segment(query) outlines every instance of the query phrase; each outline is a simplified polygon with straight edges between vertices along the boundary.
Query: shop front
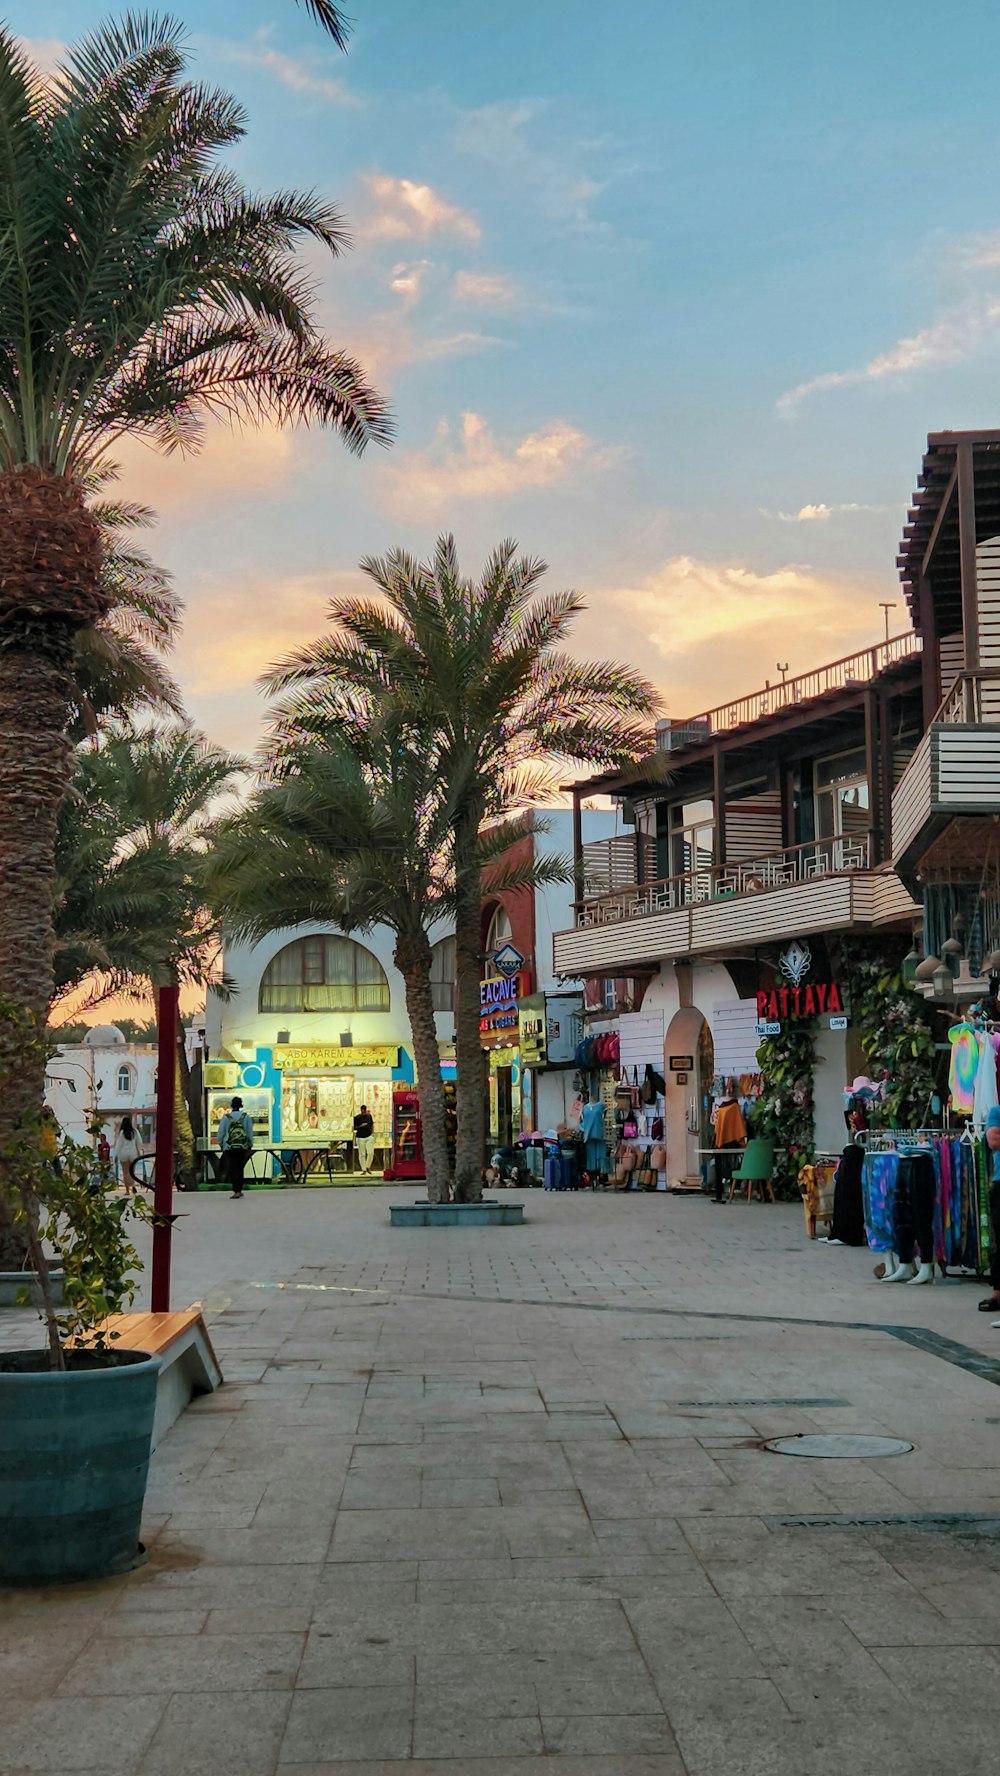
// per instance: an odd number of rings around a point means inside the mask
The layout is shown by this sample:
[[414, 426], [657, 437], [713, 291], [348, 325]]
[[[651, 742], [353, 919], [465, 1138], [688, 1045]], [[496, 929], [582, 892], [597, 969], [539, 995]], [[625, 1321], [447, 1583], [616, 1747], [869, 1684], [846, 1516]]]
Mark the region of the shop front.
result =
[[531, 993], [531, 972], [520, 967], [515, 973], [484, 979], [480, 986], [481, 1013], [480, 1022], [480, 1041], [487, 1058], [488, 1132], [490, 1149], [512, 1145], [522, 1131], [524, 1114], [522, 1061], [519, 1037], [520, 1005]]

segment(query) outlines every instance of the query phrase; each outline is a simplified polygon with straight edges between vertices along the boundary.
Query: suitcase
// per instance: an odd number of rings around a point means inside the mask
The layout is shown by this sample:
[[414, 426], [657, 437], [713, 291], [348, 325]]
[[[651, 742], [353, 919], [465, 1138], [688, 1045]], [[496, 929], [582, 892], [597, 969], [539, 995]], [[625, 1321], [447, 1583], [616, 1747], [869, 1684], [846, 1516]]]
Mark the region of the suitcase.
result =
[[544, 1171], [544, 1186], [546, 1190], [557, 1190], [562, 1188], [562, 1164], [558, 1154], [550, 1154], [546, 1157]]

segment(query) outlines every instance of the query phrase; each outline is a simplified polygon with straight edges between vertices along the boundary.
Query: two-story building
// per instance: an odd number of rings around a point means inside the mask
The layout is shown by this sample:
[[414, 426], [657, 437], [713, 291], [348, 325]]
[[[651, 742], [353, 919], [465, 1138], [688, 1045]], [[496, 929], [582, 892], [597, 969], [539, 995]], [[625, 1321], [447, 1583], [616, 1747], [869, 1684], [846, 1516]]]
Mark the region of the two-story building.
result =
[[554, 937], [555, 972], [564, 978], [647, 978], [641, 1021], [646, 1061], [664, 1074], [668, 1174], [675, 1181], [695, 1181], [711, 1137], [712, 1082], [729, 1078], [753, 1092], [761, 1025], [801, 1017], [816, 1026], [815, 1126], [818, 1144], [835, 1149], [842, 1143], [844, 1085], [864, 1067], [848, 1015], [842, 938], [914, 931], [923, 909], [892, 867], [891, 813], [893, 793], [919, 746], [933, 696], [919, 634], [910, 633], [686, 719], [660, 722], [649, 761], [628, 774], [601, 776], [573, 788], [574, 804], [598, 792], [615, 798], [627, 829], [610, 842], [585, 843], [578, 823], [575, 856], [577, 894], [573, 923]]

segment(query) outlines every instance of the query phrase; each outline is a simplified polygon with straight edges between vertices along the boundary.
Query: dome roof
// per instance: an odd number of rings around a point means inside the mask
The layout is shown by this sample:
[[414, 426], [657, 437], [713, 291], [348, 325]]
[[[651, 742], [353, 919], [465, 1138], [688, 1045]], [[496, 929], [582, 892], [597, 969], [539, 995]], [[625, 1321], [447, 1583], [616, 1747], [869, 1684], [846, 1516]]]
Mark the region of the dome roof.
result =
[[118, 1027], [110, 1025], [96, 1025], [90, 1028], [83, 1039], [83, 1045], [95, 1048], [109, 1048], [127, 1046], [126, 1037]]

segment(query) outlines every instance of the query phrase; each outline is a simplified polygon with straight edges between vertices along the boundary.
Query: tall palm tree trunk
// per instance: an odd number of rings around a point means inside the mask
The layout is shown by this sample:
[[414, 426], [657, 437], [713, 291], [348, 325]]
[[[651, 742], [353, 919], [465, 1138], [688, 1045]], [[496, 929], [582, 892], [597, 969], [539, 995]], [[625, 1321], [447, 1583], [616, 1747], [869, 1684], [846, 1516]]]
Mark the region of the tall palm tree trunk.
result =
[[[78, 629], [103, 614], [100, 537], [76, 486], [62, 478], [30, 468], [0, 473], [0, 992], [45, 1025], [53, 990], [54, 938], [52, 908], [57, 818], [72, 772], [72, 746], [66, 734], [72, 690], [73, 636]], [[44, 1095], [44, 1060], [27, 1064], [13, 1052], [14, 1025], [0, 1022], [0, 1267], [21, 1262], [26, 1246], [11, 1220], [4, 1156], [19, 1132], [37, 1126]]]
[[455, 1194], [457, 1201], [480, 1201], [482, 1194], [482, 1177], [486, 1144], [485, 1065], [480, 1036], [482, 952], [482, 891], [477, 844], [480, 821], [478, 808], [472, 808], [456, 823], [454, 853], [456, 922], [456, 1046], [458, 1123], [456, 1149]]
[[448, 1201], [450, 1171], [439, 1048], [430, 975], [431, 947], [425, 933], [417, 940], [400, 940], [397, 944], [395, 960], [403, 978], [418, 1078], [428, 1198], [432, 1203]]

